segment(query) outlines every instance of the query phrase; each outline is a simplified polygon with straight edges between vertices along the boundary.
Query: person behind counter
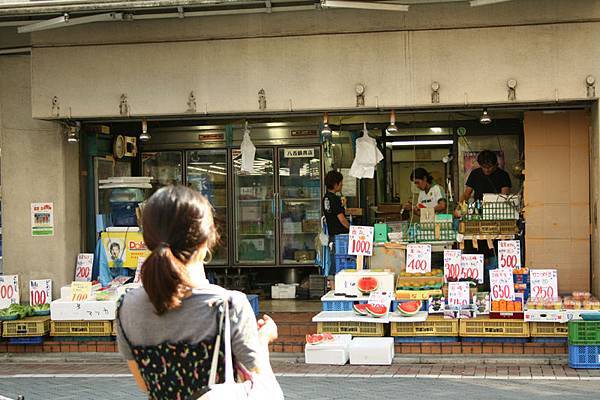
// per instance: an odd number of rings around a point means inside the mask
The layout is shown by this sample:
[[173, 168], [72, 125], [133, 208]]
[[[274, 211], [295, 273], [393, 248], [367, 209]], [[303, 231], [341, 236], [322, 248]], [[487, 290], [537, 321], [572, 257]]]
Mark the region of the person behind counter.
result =
[[427, 170], [423, 168], [416, 168], [411, 174], [410, 179], [419, 190], [417, 206], [413, 208], [411, 201], [404, 205], [404, 209], [408, 211], [412, 210], [416, 215], [420, 215], [420, 210], [424, 208], [433, 208], [436, 214], [445, 212], [447, 205], [443, 188], [434, 182], [433, 178]]
[[498, 162], [497, 155], [493, 152], [489, 150], [483, 150], [478, 154], [477, 161], [480, 167], [471, 171], [467, 180], [465, 190], [459, 202], [460, 203], [467, 202], [474, 193], [474, 200], [483, 200], [484, 193], [506, 194], [510, 194], [511, 188], [511, 181], [508, 173], [498, 166]]
[[326, 222], [330, 238], [330, 242], [334, 240], [335, 235], [342, 234], [347, 234], [349, 231], [350, 224], [345, 215], [345, 209], [340, 198], [336, 193], [342, 192], [343, 184], [343, 176], [339, 171], [332, 170], [327, 173], [325, 177], [325, 184], [327, 191], [322, 201], [322, 207]]

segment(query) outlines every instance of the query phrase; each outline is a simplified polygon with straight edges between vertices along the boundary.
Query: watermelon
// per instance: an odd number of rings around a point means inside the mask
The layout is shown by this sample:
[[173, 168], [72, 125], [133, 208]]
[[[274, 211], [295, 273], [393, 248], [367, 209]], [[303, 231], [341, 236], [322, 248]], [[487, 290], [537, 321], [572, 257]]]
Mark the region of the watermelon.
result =
[[323, 337], [324, 341], [334, 341], [334, 337], [333, 336], [331, 333], [323, 333], [321, 334]]
[[388, 312], [388, 308], [383, 305], [375, 304], [366, 304], [366, 309], [369, 315], [373, 317], [379, 318], [380, 317], [386, 316]]
[[400, 303], [397, 308], [401, 315], [404, 316], [408, 317], [416, 315], [421, 309], [422, 305], [422, 301], [416, 300], [418, 301], [412, 301]]
[[307, 344], [314, 345], [322, 343], [325, 339], [323, 335], [321, 334], [307, 334], [306, 336], [306, 340]]
[[368, 313], [366, 309], [367, 304], [353, 304], [353, 310], [356, 314], [361, 315], [368, 315]]
[[357, 287], [360, 292], [364, 294], [368, 294], [372, 292], [377, 290], [379, 285], [377, 279], [373, 277], [362, 277], [364, 278], [360, 278], [357, 282]]

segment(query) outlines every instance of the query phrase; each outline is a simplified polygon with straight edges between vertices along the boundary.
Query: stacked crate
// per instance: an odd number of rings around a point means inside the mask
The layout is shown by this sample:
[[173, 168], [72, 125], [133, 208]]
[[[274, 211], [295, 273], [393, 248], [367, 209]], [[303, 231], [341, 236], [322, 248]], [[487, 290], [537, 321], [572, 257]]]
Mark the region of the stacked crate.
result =
[[600, 321], [587, 321], [572, 321], [568, 323], [568, 338], [569, 366], [572, 368], [595, 369], [600, 369]]
[[339, 234], [335, 236], [335, 257], [336, 273], [346, 269], [356, 269], [356, 256], [350, 255], [348, 254], [349, 234]]

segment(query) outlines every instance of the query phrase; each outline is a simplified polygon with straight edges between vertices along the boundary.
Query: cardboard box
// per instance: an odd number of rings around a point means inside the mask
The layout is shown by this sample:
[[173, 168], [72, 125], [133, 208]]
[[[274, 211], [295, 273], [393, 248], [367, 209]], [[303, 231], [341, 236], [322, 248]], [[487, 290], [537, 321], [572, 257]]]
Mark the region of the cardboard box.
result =
[[334, 342], [326, 342], [315, 345], [310, 345], [308, 343], [305, 347], [305, 364], [311, 364], [338, 365], [343, 365], [347, 363], [349, 359], [349, 347], [352, 340], [352, 335], [334, 335]]
[[390, 337], [374, 338], [361, 337], [359, 338], [354, 338], [350, 344], [349, 354], [350, 364], [353, 365], [391, 365], [394, 355], [394, 338]]
[[296, 295], [296, 290], [297, 284], [278, 284], [271, 286], [271, 295], [272, 299], [295, 299]]
[[335, 293], [340, 295], [351, 296], [362, 296], [357, 287], [358, 280], [363, 277], [373, 277], [377, 279], [379, 284], [378, 290], [392, 294], [395, 292], [394, 272], [365, 270], [360, 271], [350, 270], [343, 270], [335, 275]]

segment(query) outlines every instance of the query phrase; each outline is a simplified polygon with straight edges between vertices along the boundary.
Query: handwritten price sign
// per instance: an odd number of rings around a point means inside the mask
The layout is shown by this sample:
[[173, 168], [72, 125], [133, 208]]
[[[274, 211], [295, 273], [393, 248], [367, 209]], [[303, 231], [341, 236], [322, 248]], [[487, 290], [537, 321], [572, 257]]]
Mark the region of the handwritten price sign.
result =
[[80, 253], [77, 258], [76, 271], [75, 281], [90, 282], [92, 275], [92, 270], [94, 258], [94, 254], [90, 253]]
[[365, 226], [350, 226], [349, 237], [349, 243], [348, 254], [352, 255], [363, 256], [372, 256], [373, 248], [374, 228]]
[[425, 244], [408, 244], [406, 252], [407, 256], [406, 272], [411, 273], [424, 273], [431, 272], [431, 245]]
[[490, 283], [492, 300], [508, 300], [512, 301], [515, 300], [514, 284], [512, 270], [505, 268], [501, 268], [490, 271]]
[[484, 281], [484, 255], [480, 254], [463, 254], [461, 258], [461, 262], [460, 279], [476, 280], [478, 283], [482, 284]]
[[449, 300], [449, 305], [454, 308], [464, 308], [470, 304], [470, 299], [469, 282], [450, 282], [448, 295]]
[[390, 304], [392, 300], [392, 295], [388, 293], [377, 291], [370, 293], [368, 301], [368, 304], [378, 305], [382, 305], [389, 309], [390, 308]]
[[444, 281], [446, 284], [449, 280], [452, 281], [457, 281], [460, 275], [461, 267], [461, 257], [462, 253], [461, 250], [444, 250]]
[[49, 278], [45, 280], [29, 280], [30, 296], [30, 305], [33, 306], [43, 304], [50, 304], [52, 300], [52, 282]]
[[12, 304], [19, 304], [20, 300], [19, 291], [18, 275], [0, 275], [0, 310], [8, 307]]
[[552, 299], [558, 297], [557, 280], [557, 270], [553, 269], [542, 269], [538, 270], [530, 270], [531, 290], [531, 297], [541, 299]]
[[510, 268], [511, 270], [521, 268], [521, 255], [520, 242], [517, 240], [510, 240], [506, 241], [499, 241], [498, 244], [499, 268]]
[[91, 282], [72, 282], [71, 285], [72, 292], [72, 296], [71, 301], [78, 302], [86, 301], [91, 295], [92, 286]]

